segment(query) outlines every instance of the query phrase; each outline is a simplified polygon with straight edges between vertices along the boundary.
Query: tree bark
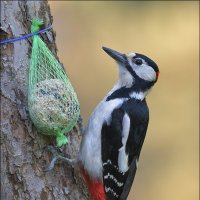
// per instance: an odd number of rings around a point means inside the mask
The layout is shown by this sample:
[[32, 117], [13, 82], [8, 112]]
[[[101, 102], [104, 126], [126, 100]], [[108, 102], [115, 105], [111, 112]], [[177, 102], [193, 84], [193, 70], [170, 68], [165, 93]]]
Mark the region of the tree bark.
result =
[[[55, 138], [39, 134], [29, 119], [27, 106], [28, 88], [28, 73], [31, 50], [32, 39], [31, 38], [7, 44], [1, 46], [1, 121], [1, 200], [22, 200], [26, 199], [35, 200], [54, 200], [83, 200], [88, 199], [86, 190], [77, 170], [62, 162], [57, 164], [53, 171], [45, 173], [43, 169], [51, 161], [51, 154], [44, 149], [49, 145], [55, 145]], [[52, 17], [50, 13], [50, 9], [47, 1], [1, 1], [1, 26], [0, 31], [2, 40], [8, 39], [30, 33], [31, 21], [34, 17], [38, 17], [44, 20], [44, 28], [52, 23]], [[68, 134], [70, 142], [59, 150], [66, 155], [72, 158], [76, 157], [80, 142], [80, 131], [81, 123]], [[55, 33], [51, 30], [41, 35], [41, 37], [56, 56]]]

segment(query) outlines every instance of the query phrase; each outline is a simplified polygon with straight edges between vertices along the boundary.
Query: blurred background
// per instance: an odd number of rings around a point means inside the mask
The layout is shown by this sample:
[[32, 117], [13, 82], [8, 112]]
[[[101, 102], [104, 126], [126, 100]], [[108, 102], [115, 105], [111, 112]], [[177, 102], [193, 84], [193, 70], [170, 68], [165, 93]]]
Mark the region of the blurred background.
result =
[[64, 65], [67, 73], [78, 95], [81, 106], [81, 112], [85, 125], [90, 114], [95, 107], [113, 86], [117, 79], [117, 67], [115, 63], [101, 48], [105, 46], [124, 53], [133, 52], [143, 53], [153, 59], [158, 65], [160, 69], [160, 75], [157, 83], [147, 98], [148, 103], [150, 110], [150, 121], [147, 136], [141, 154], [139, 166], [131, 192], [128, 199], [133, 200], [199, 200], [199, 150], [199, 55], [199, 1], [193, 1], [75, 1], [49, 1], [54, 21], [54, 29], [57, 35], [56, 40], [60, 60]]

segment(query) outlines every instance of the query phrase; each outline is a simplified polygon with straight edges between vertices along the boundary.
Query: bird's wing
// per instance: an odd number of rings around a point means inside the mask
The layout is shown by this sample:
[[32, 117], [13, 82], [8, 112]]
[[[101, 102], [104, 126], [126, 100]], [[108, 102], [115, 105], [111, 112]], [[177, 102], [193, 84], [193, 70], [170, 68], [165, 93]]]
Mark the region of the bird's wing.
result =
[[125, 200], [127, 197], [131, 187], [135, 174], [137, 167], [137, 162], [139, 158], [140, 151], [144, 140], [147, 128], [148, 122], [148, 118], [143, 108], [138, 110], [132, 110], [135, 108], [131, 108], [126, 109], [126, 108], [120, 108], [113, 111], [110, 123], [104, 123], [102, 130], [102, 152], [103, 172], [103, 176], [104, 186], [107, 198], [107, 200]]

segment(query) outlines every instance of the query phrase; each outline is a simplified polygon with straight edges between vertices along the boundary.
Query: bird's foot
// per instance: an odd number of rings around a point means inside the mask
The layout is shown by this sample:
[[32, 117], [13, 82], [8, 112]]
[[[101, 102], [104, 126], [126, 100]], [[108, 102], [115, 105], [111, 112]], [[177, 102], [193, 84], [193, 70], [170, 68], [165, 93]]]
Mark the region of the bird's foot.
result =
[[52, 154], [52, 159], [50, 163], [43, 171], [45, 172], [52, 171], [50, 170], [54, 169], [55, 165], [58, 160], [61, 160], [66, 162], [72, 166], [73, 168], [76, 162], [76, 159], [70, 159], [59, 154], [59, 153], [55, 147], [51, 146], [47, 146], [47, 150], [51, 152]]

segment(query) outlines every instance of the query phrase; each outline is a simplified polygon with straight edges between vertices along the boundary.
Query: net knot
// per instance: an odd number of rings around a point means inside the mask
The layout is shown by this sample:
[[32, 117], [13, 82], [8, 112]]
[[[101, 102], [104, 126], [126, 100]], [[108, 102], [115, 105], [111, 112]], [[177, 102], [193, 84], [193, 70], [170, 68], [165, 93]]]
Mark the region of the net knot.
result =
[[68, 143], [68, 140], [66, 136], [62, 133], [58, 133], [56, 136], [56, 138], [57, 146], [60, 147], [65, 144]]
[[36, 18], [32, 20], [31, 33], [32, 33], [36, 32], [40, 30], [40, 26], [43, 24], [43, 20], [38, 18]]

